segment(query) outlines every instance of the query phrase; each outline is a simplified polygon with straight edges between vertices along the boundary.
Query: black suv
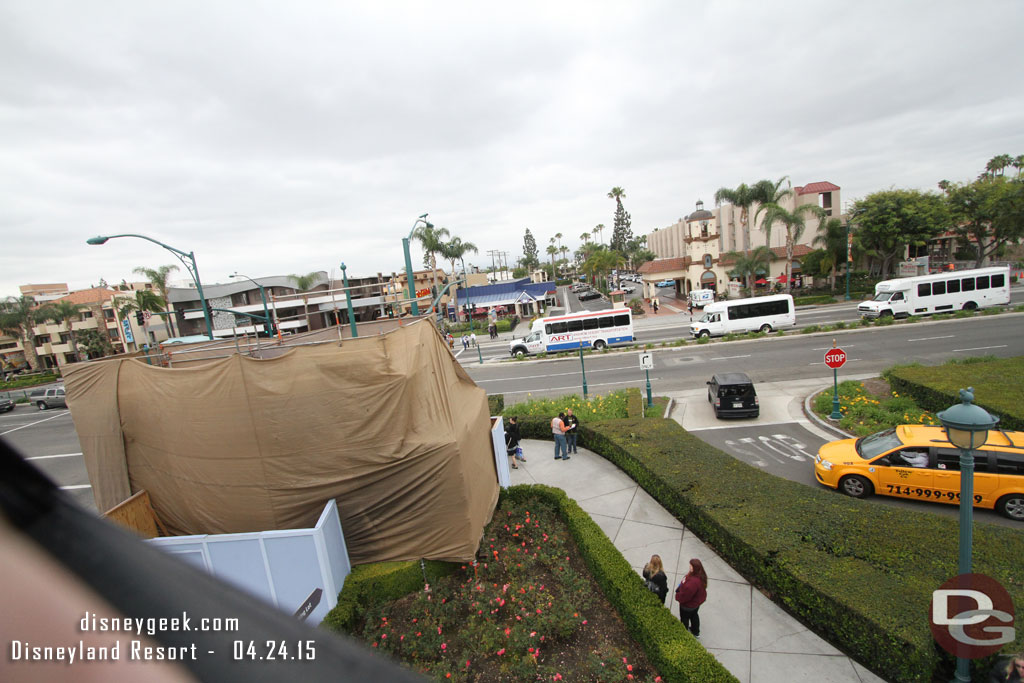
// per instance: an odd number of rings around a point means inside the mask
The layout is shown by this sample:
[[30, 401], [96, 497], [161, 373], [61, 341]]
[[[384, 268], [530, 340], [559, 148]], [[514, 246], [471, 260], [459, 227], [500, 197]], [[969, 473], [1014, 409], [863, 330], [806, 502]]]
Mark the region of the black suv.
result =
[[759, 417], [759, 401], [752, 381], [745, 373], [739, 372], [714, 374], [712, 379], [707, 381], [708, 389], [708, 401], [713, 405], [716, 417], [720, 418], [729, 416], [746, 417]]

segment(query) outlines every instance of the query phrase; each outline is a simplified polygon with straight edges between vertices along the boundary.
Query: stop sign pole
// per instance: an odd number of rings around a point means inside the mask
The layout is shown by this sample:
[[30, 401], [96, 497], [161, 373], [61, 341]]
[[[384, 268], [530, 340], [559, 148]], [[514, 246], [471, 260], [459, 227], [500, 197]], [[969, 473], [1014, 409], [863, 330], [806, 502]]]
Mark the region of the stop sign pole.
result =
[[838, 369], [845, 364], [847, 356], [845, 352], [837, 346], [835, 339], [833, 339], [833, 347], [826, 352], [824, 357], [824, 361], [827, 366], [833, 369], [834, 377], [834, 390], [832, 406], [832, 412], [829, 417], [831, 420], [839, 420], [843, 417], [840, 411], [840, 402], [838, 394], [838, 378], [837, 380]]

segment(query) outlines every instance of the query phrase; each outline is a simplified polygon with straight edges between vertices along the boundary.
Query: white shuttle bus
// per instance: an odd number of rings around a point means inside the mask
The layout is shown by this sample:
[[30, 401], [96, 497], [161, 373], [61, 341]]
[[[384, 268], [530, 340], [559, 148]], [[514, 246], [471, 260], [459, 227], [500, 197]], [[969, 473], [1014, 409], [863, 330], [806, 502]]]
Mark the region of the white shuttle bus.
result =
[[924, 315], [961, 310], [972, 310], [1010, 303], [1009, 266], [976, 269], [944, 272], [882, 281], [876, 285], [874, 299], [858, 304], [858, 312], [864, 318], [895, 317], [906, 317], [910, 315]]
[[696, 338], [755, 331], [770, 332], [783, 328], [794, 327], [796, 323], [793, 299], [790, 294], [782, 294], [723, 301], [709, 304], [704, 307], [702, 317], [691, 324], [691, 335]]
[[534, 321], [529, 335], [521, 339], [515, 339], [510, 342], [510, 352], [512, 356], [521, 357], [530, 354], [547, 353], [585, 348], [600, 350], [612, 345], [634, 342], [632, 318], [630, 308], [597, 311], [586, 311], [538, 319]]

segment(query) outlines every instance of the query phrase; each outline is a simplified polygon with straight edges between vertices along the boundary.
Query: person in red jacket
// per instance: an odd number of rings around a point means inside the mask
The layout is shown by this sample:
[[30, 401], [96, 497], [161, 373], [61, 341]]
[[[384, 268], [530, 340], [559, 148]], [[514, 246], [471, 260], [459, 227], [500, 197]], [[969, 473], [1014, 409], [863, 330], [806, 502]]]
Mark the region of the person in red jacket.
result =
[[699, 559], [690, 559], [688, 572], [677, 588], [675, 598], [680, 606], [680, 619], [684, 626], [697, 638], [700, 634], [700, 623], [698, 612], [700, 605], [705, 602], [707, 595], [707, 575]]

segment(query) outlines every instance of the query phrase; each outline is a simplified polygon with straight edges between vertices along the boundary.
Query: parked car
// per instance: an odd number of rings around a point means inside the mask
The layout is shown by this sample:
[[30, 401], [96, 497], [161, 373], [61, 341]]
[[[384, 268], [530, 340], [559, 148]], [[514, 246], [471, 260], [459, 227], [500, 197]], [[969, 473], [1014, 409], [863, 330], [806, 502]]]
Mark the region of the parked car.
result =
[[[863, 438], [838, 440], [822, 445], [815, 459], [814, 470], [818, 482], [852, 497], [865, 498], [874, 494], [959, 505], [960, 495], [960, 454], [941, 427], [924, 425], [901, 425]], [[983, 448], [975, 452], [974, 486], [973, 507], [992, 509], [1009, 519], [1024, 522], [1024, 437], [1023, 432], [992, 430]]]
[[12, 411], [16, 405], [13, 400], [9, 398], [0, 398], [0, 413]]
[[676, 282], [673, 280], [666, 279], [656, 283], [656, 287], [661, 288], [675, 286]]
[[598, 291], [594, 290], [590, 290], [580, 294], [577, 298], [581, 301], [584, 301], [602, 298], [602, 294]]
[[61, 386], [34, 393], [30, 396], [30, 400], [37, 406], [39, 410], [46, 410], [50, 408], [60, 407], [67, 408], [65, 389]]
[[712, 379], [707, 381], [708, 389], [708, 401], [713, 405], [716, 418], [731, 416], [742, 417], [759, 417], [759, 401], [752, 381], [746, 373], [738, 372], [714, 374]]

